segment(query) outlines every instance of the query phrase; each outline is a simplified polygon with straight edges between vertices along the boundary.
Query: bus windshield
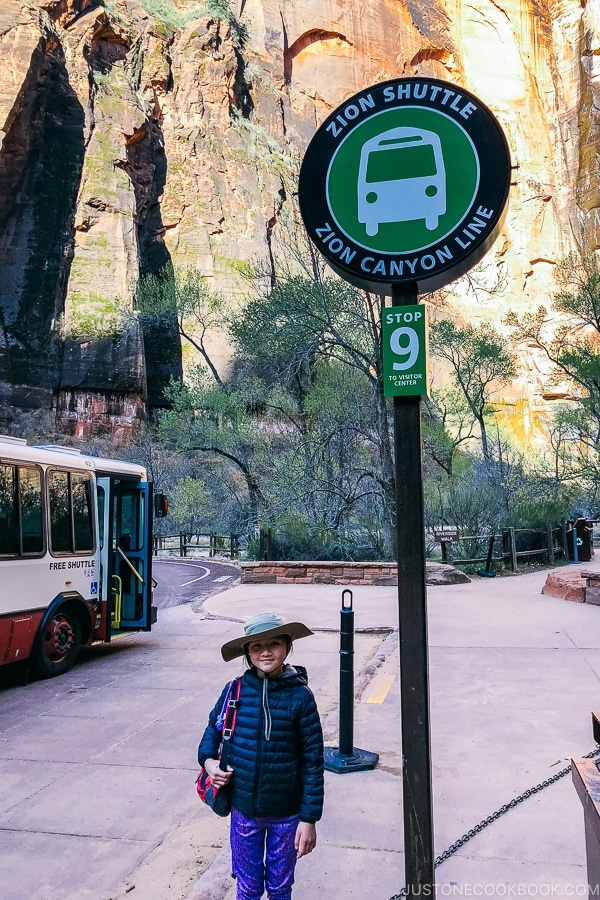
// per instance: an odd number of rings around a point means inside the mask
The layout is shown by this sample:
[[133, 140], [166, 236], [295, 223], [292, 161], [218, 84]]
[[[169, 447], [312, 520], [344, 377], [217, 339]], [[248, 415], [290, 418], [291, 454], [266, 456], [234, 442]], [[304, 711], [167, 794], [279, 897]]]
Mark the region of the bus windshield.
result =
[[431, 144], [422, 144], [422, 145], [391, 148], [371, 151], [368, 158], [366, 177], [367, 183], [375, 183], [403, 179], [436, 176], [437, 172], [434, 150]]

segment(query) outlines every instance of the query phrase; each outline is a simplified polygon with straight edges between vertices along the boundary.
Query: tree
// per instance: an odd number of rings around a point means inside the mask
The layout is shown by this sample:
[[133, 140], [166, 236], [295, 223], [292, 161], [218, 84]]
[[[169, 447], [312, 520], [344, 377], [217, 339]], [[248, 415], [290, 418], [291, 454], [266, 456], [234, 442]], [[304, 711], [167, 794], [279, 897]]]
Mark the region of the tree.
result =
[[204, 482], [198, 479], [187, 476], [178, 481], [175, 487], [170, 506], [170, 511], [174, 519], [182, 529], [192, 532], [198, 531], [208, 508], [207, 503], [208, 496]]
[[450, 364], [453, 382], [461, 393], [479, 430], [483, 456], [487, 460], [491, 459], [487, 428], [487, 419], [491, 409], [491, 399], [494, 393], [516, 375], [516, 364], [513, 356], [501, 336], [487, 323], [477, 327], [468, 325], [461, 328], [450, 320], [444, 319], [432, 325], [430, 332], [430, 346], [433, 354]]
[[159, 424], [159, 438], [180, 453], [204, 453], [219, 457], [235, 468], [242, 477], [248, 492], [248, 519], [253, 522], [260, 521], [260, 509], [268, 505], [261, 486], [260, 470], [264, 462], [264, 439], [258, 422], [247, 410], [250, 398], [250, 390], [237, 392], [221, 382], [216, 382], [206, 368], [198, 367], [190, 373], [188, 383], [178, 382], [172, 383], [167, 395], [171, 406], [161, 417]]
[[[260, 455], [261, 437], [257, 424], [247, 412], [255, 401], [248, 383], [235, 388], [223, 379], [211, 354], [208, 340], [212, 330], [223, 330], [227, 305], [222, 297], [210, 291], [202, 274], [194, 268], [174, 269], [169, 266], [159, 272], [141, 277], [136, 289], [138, 316], [143, 322], [159, 326], [163, 319], [169, 321], [175, 316], [179, 336], [200, 356], [200, 364], [191, 367], [187, 381], [172, 381], [165, 394], [170, 408], [161, 415], [158, 433], [160, 440], [180, 454], [206, 453], [211, 458], [217, 457], [241, 476], [248, 492], [247, 518], [255, 522], [259, 521], [261, 508], [267, 506], [257, 471], [257, 459]], [[236, 485], [230, 484], [232, 495], [237, 493]]]
[[381, 488], [374, 474], [378, 466], [377, 456], [369, 433], [372, 425], [369, 413], [370, 388], [359, 373], [335, 361], [317, 360], [314, 367], [312, 384], [305, 394], [301, 412], [296, 406], [296, 414], [289, 420], [297, 422], [288, 433], [288, 440], [280, 449], [271, 473], [271, 493], [273, 514], [279, 516], [294, 510], [303, 517], [309, 527], [335, 531], [339, 537], [355, 525], [367, 506], [382, 513]]
[[[385, 516], [389, 539], [393, 541], [393, 519], [395, 507], [394, 467], [387, 403], [382, 394], [380, 331], [381, 299], [327, 275], [318, 262], [308, 255], [304, 272], [294, 274], [285, 271], [268, 280], [231, 325], [230, 331], [241, 371], [253, 372], [260, 376], [269, 393], [268, 404], [275, 410], [274, 398], [284, 389], [287, 399], [285, 408], [280, 403], [278, 411], [301, 440], [305, 463], [305, 484], [317, 478], [316, 459], [329, 466], [327, 481], [331, 486], [330, 500], [334, 492], [333, 469], [345, 484], [337, 499], [344, 497], [347, 510], [366, 497], [377, 497]], [[341, 394], [347, 404], [335, 418], [331, 412]]]
[[576, 409], [563, 403], [556, 409], [540, 417], [540, 423], [544, 428], [550, 450], [550, 453], [543, 455], [540, 462], [542, 468], [557, 489], [567, 483], [575, 481], [579, 474], [580, 467], [578, 460], [580, 453], [578, 429], [579, 415]]
[[[374, 536], [385, 526], [384, 552], [395, 552], [395, 478], [390, 400], [383, 397], [380, 322], [384, 298], [360, 290], [329, 274], [317, 253], [299, 231], [285, 237], [280, 230], [277, 247], [274, 242], [266, 266], [247, 267], [250, 296], [228, 325], [233, 355], [228, 373], [220, 373], [211, 359], [205, 336], [225, 319], [225, 302], [211, 295], [200, 275], [187, 269], [175, 275], [171, 295], [154, 275], [142, 281], [145, 315], [160, 314], [161, 303], [176, 311], [180, 336], [199, 353], [200, 366], [190, 371], [185, 383], [172, 384], [168, 396], [172, 407], [161, 416], [160, 436], [181, 454], [203, 454], [207, 461], [222, 460], [234, 493], [242, 483], [247, 494], [247, 518], [307, 533], [306, 545], [317, 546], [309, 536], [318, 533], [324, 542], [351, 545], [349, 536], [363, 528]], [[439, 355], [453, 364], [453, 387], [435, 392], [424, 407], [424, 444], [429, 458], [439, 470], [451, 477], [461, 453], [479, 432], [485, 459], [495, 446], [488, 436], [488, 416], [494, 391], [514, 374], [514, 363], [499, 335], [484, 327], [463, 329], [443, 321], [437, 328]]]
[[[555, 418], [554, 431], [554, 451], [557, 467], [554, 474], [561, 472], [564, 480], [583, 479], [588, 493], [597, 494], [600, 487], [600, 265], [596, 254], [586, 251], [578, 253], [571, 252], [557, 264], [555, 275], [557, 290], [553, 297], [552, 309], [561, 319], [557, 327], [547, 309], [541, 305], [535, 313], [522, 316], [512, 312], [507, 316], [507, 323], [513, 326], [515, 338], [539, 349], [554, 366], [554, 382], [565, 382], [569, 402], [561, 405]], [[565, 453], [564, 438], [571, 444], [571, 453]]]
[[470, 442], [475, 437], [475, 421], [462, 393], [454, 387], [439, 389], [433, 389], [429, 397], [425, 397], [422, 408], [422, 435], [426, 461], [430, 459], [450, 477], [453, 473], [456, 455], [461, 446]]
[[159, 324], [163, 320], [170, 321], [175, 316], [178, 332], [181, 338], [196, 350], [218, 384], [222, 383], [220, 375], [208, 349], [207, 338], [212, 329], [222, 328], [225, 304], [223, 298], [208, 289], [204, 276], [194, 268], [173, 269], [170, 265], [157, 273], [141, 276], [135, 290], [136, 304], [139, 319], [145, 323]]

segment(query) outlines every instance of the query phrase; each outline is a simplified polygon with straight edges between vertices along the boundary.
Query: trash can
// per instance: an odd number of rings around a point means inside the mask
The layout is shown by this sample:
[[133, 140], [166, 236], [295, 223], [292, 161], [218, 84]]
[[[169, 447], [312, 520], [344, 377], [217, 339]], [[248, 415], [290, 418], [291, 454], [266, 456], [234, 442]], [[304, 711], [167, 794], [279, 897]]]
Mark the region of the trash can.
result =
[[578, 558], [580, 562], [589, 562], [594, 554], [593, 543], [593, 526], [591, 522], [580, 516], [574, 523], [574, 528], [577, 542]]
[[588, 562], [594, 554], [593, 541], [593, 524], [582, 516], [575, 520], [568, 521], [566, 534], [569, 559], [579, 562]]

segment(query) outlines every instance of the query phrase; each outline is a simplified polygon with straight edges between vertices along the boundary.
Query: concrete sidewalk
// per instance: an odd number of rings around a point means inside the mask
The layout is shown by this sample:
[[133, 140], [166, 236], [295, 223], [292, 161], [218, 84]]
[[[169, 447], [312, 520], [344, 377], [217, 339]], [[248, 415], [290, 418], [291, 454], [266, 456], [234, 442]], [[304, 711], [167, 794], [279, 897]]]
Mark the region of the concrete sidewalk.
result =
[[[3, 900], [219, 900], [233, 895], [227, 847], [228, 822], [216, 816], [195, 797], [196, 749], [209, 712], [224, 682], [242, 670], [241, 662], [223, 663], [219, 645], [239, 633], [243, 620], [264, 609], [307, 622], [317, 633], [296, 643], [291, 661], [306, 665], [324, 722], [327, 744], [337, 745], [341, 586], [247, 585], [162, 611], [154, 631], [84, 650], [81, 662], [63, 677], [0, 690], [0, 893]], [[547, 572], [428, 588], [432, 754], [436, 855], [508, 801], [561, 770], [571, 760], [592, 750], [591, 711], [600, 708], [600, 608], [540, 595]], [[395, 587], [355, 587], [355, 746], [381, 754], [378, 767], [372, 772], [326, 775], [326, 803], [316, 851], [299, 862], [294, 900], [389, 900], [404, 884], [397, 591]], [[583, 896], [586, 879], [583, 812], [569, 775], [500, 817], [438, 868], [439, 896]], [[173, 589], [190, 582], [173, 566]], [[600, 570], [600, 559], [580, 568]]]
[[[507, 802], [562, 770], [573, 756], [581, 756], [595, 748], [591, 730], [591, 711], [600, 707], [600, 608], [540, 595], [547, 572], [476, 580], [470, 584], [428, 588], [432, 754], [436, 855]], [[375, 771], [340, 775], [326, 773], [326, 802], [316, 852], [299, 863], [294, 900], [314, 900], [319, 897], [387, 900], [404, 885], [401, 743], [397, 635], [386, 636], [385, 630], [397, 628], [397, 589], [357, 587], [353, 591], [357, 634], [355, 746], [381, 754]], [[585, 846], [582, 809], [569, 774], [497, 819], [436, 869], [438, 895], [481, 896], [580, 896], [586, 894]], [[330, 697], [336, 693], [338, 637], [326, 629], [338, 630], [341, 588], [315, 586], [242, 585], [208, 600], [203, 609], [218, 618], [244, 619], [263, 609], [273, 609], [292, 619], [301, 618], [318, 633], [296, 644], [293, 658], [307, 667], [325, 722], [326, 742], [336, 746], [337, 711]], [[221, 872], [221, 891], [227, 884], [228, 853], [225, 849], [189, 894], [190, 900], [213, 900], [217, 895], [212, 879]], [[600, 561], [581, 568], [600, 571]]]

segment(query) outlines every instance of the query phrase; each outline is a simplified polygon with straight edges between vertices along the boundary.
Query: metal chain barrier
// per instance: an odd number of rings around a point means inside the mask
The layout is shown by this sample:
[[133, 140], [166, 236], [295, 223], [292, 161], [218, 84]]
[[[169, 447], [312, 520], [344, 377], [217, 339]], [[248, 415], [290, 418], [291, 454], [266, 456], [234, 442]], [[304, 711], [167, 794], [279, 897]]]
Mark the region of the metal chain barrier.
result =
[[[556, 782], [568, 774], [572, 768], [571, 763], [551, 777], [512, 799], [467, 832], [449, 847], [434, 860], [434, 868], [439, 866], [485, 828], [497, 820], [508, 811], [545, 788]], [[400, 900], [409, 894], [405, 886], [389, 900]], [[600, 754], [600, 745], [594, 750], [584, 756], [585, 759], [592, 758]]]

